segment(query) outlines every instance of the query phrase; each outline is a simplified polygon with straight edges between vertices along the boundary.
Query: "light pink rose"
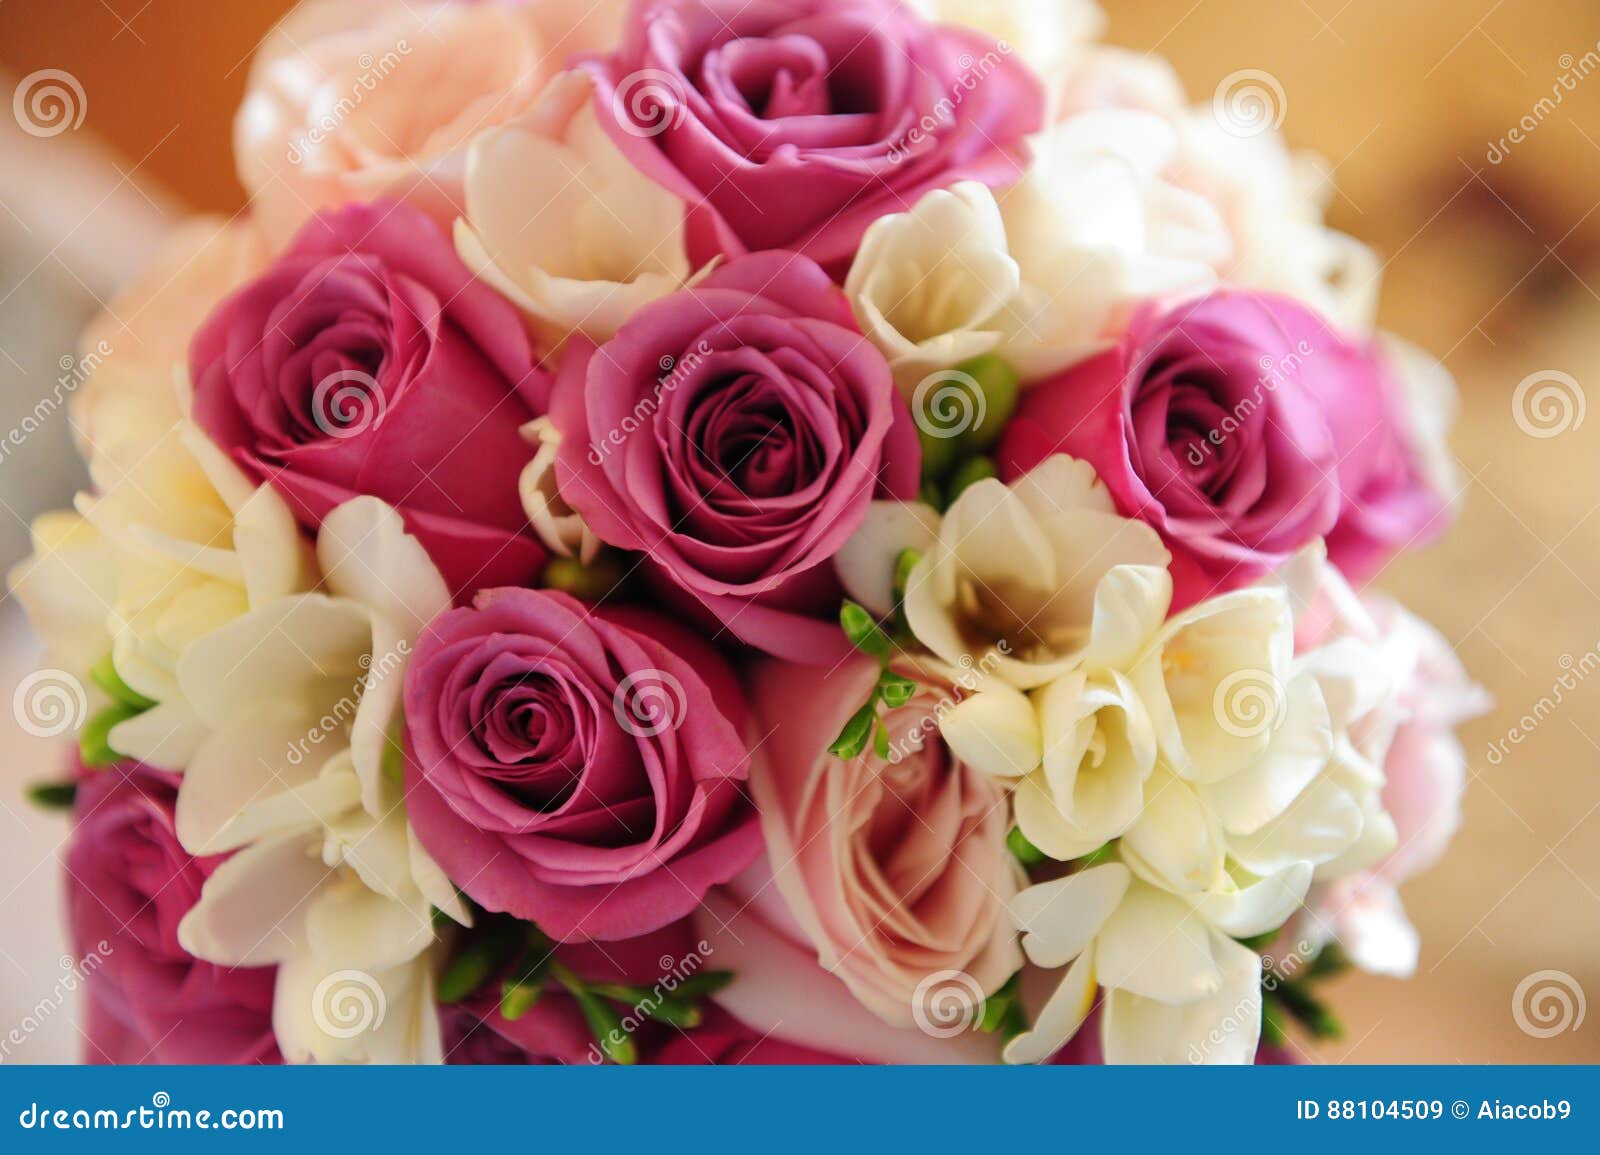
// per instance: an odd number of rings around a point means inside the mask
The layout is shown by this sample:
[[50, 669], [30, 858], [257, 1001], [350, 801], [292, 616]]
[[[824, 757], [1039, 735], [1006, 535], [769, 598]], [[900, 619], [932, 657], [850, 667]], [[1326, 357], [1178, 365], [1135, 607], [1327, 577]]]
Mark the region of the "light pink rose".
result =
[[350, 202], [389, 198], [410, 200], [447, 225], [460, 213], [466, 148], [474, 134], [520, 115], [573, 53], [603, 49], [615, 41], [620, 27], [620, 3], [609, 0], [532, 0], [465, 3], [454, 0], [416, 0], [403, 4], [358, 0], [314, 0], [296, 7], [264, 40], [251, 70], [245, 99], [236, 118], [234, 140], [240, 178], [274, 240], [285, 241], [312, 212]]
[[955, 760], [939, 738], [934, 712], [942, 691], [929, 686], [885, 717], [892, 744], [887, 762], [868, 752], [846, 761], [826, 749], [875, 683], [877, 665], [855, 658], [830, 671], [770, 660], [756, 665], [750, 679], [759, 742], [750, 779], [767, 844], [770, 885], [759, 866], [729, 889], [740, 900], [731, 928], [743, 961], [726, 963], [742, 977], [718, 997], [747, 1024], [801, 1045], [829, 1051], [848, 1050], [872, 1061], [993, 1061], [997, 1048], [995, 1037], [963, 1032], [940, 1038], [936, 1033], [976, 1013], [977, 1004], [1018, 970], [1023, 960], [1004, 908], [1019, 884], [1019, 868], [1005, 846], [1008, 817], [1003, 797], [990, 780]]
[[84, 381], [71, 402], [72, 422], [85, 456], [129, 439], [138, 442], [138, 456], [180, 420], [179, 389], [192, 336], [221, 299], [265, 267], [269, 254], [266, 241], [248, 216], [225, 220], [219, 217], [196, 217], [177, 227], [163, 240], [154, 262], [116, 296], [83, 331], [75, 370]]

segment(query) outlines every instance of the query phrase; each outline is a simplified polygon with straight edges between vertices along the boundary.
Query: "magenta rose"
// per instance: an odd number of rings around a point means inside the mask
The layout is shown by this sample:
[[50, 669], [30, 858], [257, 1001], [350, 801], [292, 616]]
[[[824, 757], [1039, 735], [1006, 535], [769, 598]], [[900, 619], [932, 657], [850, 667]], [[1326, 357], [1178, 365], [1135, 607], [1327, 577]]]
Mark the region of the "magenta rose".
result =
[[1171, 552], [1175, 609], [1258, 578], [1331, 529], [1341, 510], [1336, 448], [1324, 402], [1338, 394], [1347, 373], [1343, 340], [1312, 310], [1285, 297], [1221, 290], [1196, 300], [1146, 306], [1136, 314], [1118, 345], [1029, 390], [997, 450], [1002, 479], [1013, 481], [1052, 453], [1065, 453], [1093, 464], [1123, 514], [1144, 520], [1160, 533]]
[[273, 266], [225, 300], [199, 331], [189, 351], [196, 422], [253, 478], [273, 481], [306, 526], [315, 528], [333, 508], [357, 495], [374, 495], [398, 509], [458, 595], [487, 586], [531, 582], [546, 559], [542, 547], [528, 534], [516, 482], [533, 453], [518, 428], [546, 411], [550, 378], [535, 366], [525, 328], [512, 306], [471, 276], [438, 226], [413, 206], [383, 203], [348, 207], [312, 218]]
[[1045, 98], [1040, 82], [1003, 46], [972, 31], [934, 25], [894, 0], [634, 0], [618, 50], [587, 62], [597, 80], [596, 109], [605, 128], [638, 169], [689, 202], [689, 246], [697, 264], [714, 255], [780, 248], [804, 253], [842, 278], [868, 225], [887, 212], [902, 211], [926, 192], [967, 178], [998, 186], [1015, 179], [1025, 158], [1024, 138], [1043, 125]]
[[574, 337], [558, 376], [550, 415], [563, 436], [556, 469], [560, 493], [603, 541], [647, 555], [647, 570], [677, 607], [718, 623], [742, 642], [793, 660], [828, 662], [848, 649], [836, 621], [841, 592], [829, 560], [863, 519], [873, 498], [914, 496], [921, 463], [916, 431], [882, 355], [855, 330], [847, 302], [815, 263], [792, 254], [764, 253], [729, 261], [695, 286], [644, 307], [601, 349]]
[[1342, 500], [1339, 518], [1327, 536], [1328, 557], [1354, 582], [1368, 578], [1399, 550], [1429, 542], [1446, 528], [1452, 513], [1449, 497], [1441, 492], [1425, 465], [1399, 364], [1376, 344], [1329, 344], [1325, 353], [1336, 365], [1334, 371], [1311, 374], [1308, 379], [1324, 404], [1336, 448]]
[[454, 882], [482, 906], [531, 921], [556, 940], [630, 938], [665, 926], [696, 908], [708, 887], [732, 877], [760, 852], [759, 822], [743, 790], [749, 767], [742, 694], [731, 670], [712, 649], [669, 621], [639, 611], [590, 612], [574, 599], [549, 590], [501, 589], [480, 594], [474, 607], [447, 611], [428, 626], [416, 645], [406, 673], [404, 699], [409, 738], [408, 815], [419, 838]]
[[74, 829], [65, 857], [68, 919], [78, 973], [85, 976], [87, 996], [87, 1058], [90, 1062], [208, 1064], [280, 1062], [271, 1022], [275, 968], [225, 968], [194, 958], [178, 944], [178, 927], [220, 859], [196, 859], [182, 850], [173, 827], [178, 777], [130, 763], [123, 763], [101, 770], [84, 772], [78, 785]]

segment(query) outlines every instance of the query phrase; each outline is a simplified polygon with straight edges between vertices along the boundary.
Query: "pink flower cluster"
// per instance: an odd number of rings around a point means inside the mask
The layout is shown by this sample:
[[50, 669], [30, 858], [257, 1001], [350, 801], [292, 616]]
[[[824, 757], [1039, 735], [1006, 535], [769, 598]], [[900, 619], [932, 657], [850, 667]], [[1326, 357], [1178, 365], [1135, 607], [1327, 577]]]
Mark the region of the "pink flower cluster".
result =
[[[1316, 542], [1353, 581], [1442, 529], [1450, 511], [1394, 360], [1371, 338], [1282, 293], [1222, 282], [1156, 294], [1110, 322], [1092, 352], [1017, 389], [1003, 354], [962, 370], [990, 415], [977, 434], [949, 440], [923, 422], [925, 398], [871, 338], [843, 284], [868, 232], [933, 192], [971, 182], [1004, 199], [1033, 163], [1030, 141], [1060, 114], [1029, 64], [981, 30], [936, 23], [900, 0], [663, 0], [421, 5], [434, 29], [413, 30], [408, 6], [329, 0], [291, 18], [258, 61], [238, 136], [254, 217], [272, 252], [190, 325], [187, 418], [246, 484], [281, 496], [308, 548], [335, 510], [366, 497], [395, 510], [454, 602], [407, 644], [385, 781], [402, 795], [407, 834], [469, 906], [475, 926], [441, 931], [434, 966], [443, 1053], [453, 1062], [811, 1062], [992, 1060], [991, 1038], [931, 1030], [917, 1006], [931, 982], [952, 974], [995, 1006], [1025, 963], [1008, 905], [1028, 883], [1003, 783], [969, 766], [927, 721], [971, 692], [970, 672], [936, 661], [873, 660], [876, 636], [915, 650], [892, 613], [854, 630], [836, 559], [883, 503], [945, 505], [978, 476], [1013, 483], [1060, 453], [1091, 465], [1118, 516], [1148, 525], [1171, 556], [1172, 612], [1267, 579]], [[175, 929], [223, 858], [189, 855], [176, 834], [179, 776], [125, 762], [80, 773], [69, 863], [73, 936], [82, 951], [106, 939], [109, 959], [90, 982], [92, 1050], [107, 1060], [275, 1062], [272, 967], [229, 969], [191, 956]], [[560, 261], [526, 274], [466, 243], [491, 210], [470, 202], [479, 134], [514, 129], [559, 160], [589, 148], [678, 207], [650, 261], [690, 270], [608, 331], [552, 328], [529, 285], [600, 312], [637, 273]], [[1414, 729], [1391, 748], [1388, 791], [1414, 829], [1449, 826], [1414, 809], [1450, 808], [1443, 738]], [[664, 959], [701, 958], [732, 983], [674, 999], [606, 1045], [595, 1016], [659, 982]], [[334, 117], [313, 88], [340, 88], [358, 48], [383, 65], [367, 96]], [[539, 95], [557, 82], [589, 93], [552, 128]], [[536, 979], [524, 951], [496, 950], [494, 936], [515, 923], [543, 946]], [[596, 212], [561, 226], [585, 239], [637, 227]], [[459, 958], [483, 961], [491, 978], [456, 991]], [[962, 304], [908, 301], [924, 326]], [[530, 1008], [517, 1004], [518, 981], [550, 984]], [[1392, 858], [1373, 877], [1384, 881], [1413, 868]], [[1005, 585], [958, 597], [1005, 601]]]

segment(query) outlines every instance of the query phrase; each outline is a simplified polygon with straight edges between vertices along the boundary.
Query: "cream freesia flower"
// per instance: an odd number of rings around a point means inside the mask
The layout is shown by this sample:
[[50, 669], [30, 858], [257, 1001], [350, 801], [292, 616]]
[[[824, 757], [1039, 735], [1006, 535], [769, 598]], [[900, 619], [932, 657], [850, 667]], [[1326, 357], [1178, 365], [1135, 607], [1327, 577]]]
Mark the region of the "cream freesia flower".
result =
[[541, 417], [524, 425], [521, 430], [523, 437], [538, 448], [533, 458], [519, 476], [519, 490], [524, 510], [535, 533], [546, 547], [559, 556], [577, 558], [587, 566], [594, 558], [602, 544], [578, 512], [572, 509], [561, 496], [557, 485], [555, 465], [562, 436], [548, 417]]
[[94, 489], [77, 496], [77, 514], [54, 514], [42, 520], [35, 554], [13, 571], [10, 582], [52, 652], [71, 652], [72, 672], [80, 672], [109, 652], [120, 680], [156, 705], [114, 726], [109, 739], [114, 750], [152, 765], [177, 770], [188, 764], [202, 731], [177, 679], [178, 663], [191, 644], [252, 608], [314, 584], [314, 566], [287, 504], [268, 486], [255, 486], [193, 426], [184, 421], [156, 444], [134, 438], [102, 439], [90, 464]]
[[923, 196], [909, 212], [882, 216], [868, 228], [844, 285], [863, 332], [885, 354], [902, 390], [909, 390], [930, 372], [948, 368], [994, 350], [1003, 337], [996, 320], [1020, 288], [1018, 265], [1008, 252], [1006, 234], [993, 194], [979, 182], [960, 182], [946, 190], [935, 190]]
[[1008, 1062], [1042, 1062], [1072, 1038], [1087, 1016], [1099, 987], [1107, 991], [1101, 1023], [1103, 1048], [1107, 1063], [1178, 1063], [1237, 1064], [1253, 1062], [1260, 1030], [1260, 962], [1257, 954], [1234, 940], [1279, 927], [1299, 903], [1310, 880], [1308, 867], [1258, 884], [1222, 914], [1140, 880], [1123, 862], [1112, 861], [1024, 890], [1011, 904], [1012, 917], [1023, 934], [1022, 949], [1036, 966], [1066, 970], [1030, 1029], [1009, 1042], [1004, 1055]]
[[[1119, 565], [1166, 567], [1168, 553], [1146, 524], [1117, 515], [1109, 495], [1086, 463], [1057, 454], [1008, 486], [990, 478], [967, 487], [949, 507], [907, 580], [904, 602], [906, 621], [919, 642], [952, 667], [992, 669], [996, 678], [1024, 690], [1040, 686], [1082, 665], [1096, 639], [1097, 595], [1106, 576]], [[835, 564], [848, 590], [869, 589], [892, 569], [895, 557], [916, 525], [930, 525], [924, 514], [904, 518], [870, 516], [855, 541]]]
[[1139, 110], [1105, 108], [1074, 115], [1032, 139], [1033, 160], [1025, 176], [999, 197], [1009, 249], [1020, 266], [1021, 287], [1003, 319], [1006, 335], [998, 351], [1028, 382], [1054, 373], [1093, 353], [1111, 340], [1136, 304], [1151, 297], [1207, 288], [1230, 257], [1231, 243], [1222, 219], [1207, 199], [1172, 182], [1166, 175], [1178, 156], [1179, 136], [1167, 118]]
[[606, 341], [643, 305], [678, 288], [691, 273], [684, 245], [684, 201], [638, 173], [601, 128], [593, 109], [592, 80], [578, 71], [556, 76], [531, 112], [512, 124], [486, 131], [474, 139], [467, 159], [465, 183], [466, 214], [455, 225], [456, 248], [465, 264], [535, 320], [546, 344], [553, 346], [578, 331], [597, 343]]
[[[351, 971], [431, 1004], [428, 955], [435, 906], [464, 924], [470, 918], [454, 889], [407, 825], [399, 776], [385, 769], [388, 746], [395, 740], [404, 663], [423, 625], [451, 603], [442, 578], [393, 510], [373, 498], [359, 498], [333, 510], [319, 532], [318, 555], [328, 591], [287, 596], [241, 617], [190, 646], [178, 676], [207, 732], [185, 774], [177, 806], [177, 831], [186, 848], [199, 855], [236, 851], [208, 884], [179, 931], [187, 950], [222, 965], [280, 964], [279, 997], [298, 1000], [307, 981]], [[289, 1049], [317, 1061], [437, 1061], [437, 1034], [413, 1029], [346, 1034], [307, 1014], [309, 1004], [275, 1007], [275, 1021], [294, 1025]]]

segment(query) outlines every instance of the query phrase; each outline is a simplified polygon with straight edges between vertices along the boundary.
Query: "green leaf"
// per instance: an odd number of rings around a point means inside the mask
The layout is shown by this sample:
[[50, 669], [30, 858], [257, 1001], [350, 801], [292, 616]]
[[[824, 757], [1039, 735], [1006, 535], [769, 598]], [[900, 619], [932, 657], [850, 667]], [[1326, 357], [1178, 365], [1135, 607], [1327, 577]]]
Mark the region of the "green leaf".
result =
[[447, 1005], [462, 1001], [476, 992], [511, 959], [524, 941], [523, 926], [513, 919], [498, 918], [492, 920], [475, 936], [468, 940], [465, 946], [446, 968], [437, 982], [436, 1001]]
[[632, 1065], [637, 1062], [637, 1049], [633, 1040], [623, 1028], [621, 1017], [608, 1001], [585, 989], [571, 991], [598, 1046], [606, 1056], [621, 1065]]
[[897, 602], [903, 601], [912, 572], [922, 556], [920, 551], [908, 548], [901, 551], [896, 558], [893, 579], [893, 593]]
[[1293, 982], [1281, 982], [1269, 994], [1270, 998], [1277, 1001], [1284, 1010], [1316, 1038], [1334, 1040], [1343, 1037], [1343, 1028], [1330, 1009], [1301, 984]]
[[1280, 932], [1281, 928], [1256, 935], [1237, 939], [1236, 941], [1251, 950], [1257, 952], [1274, 941]]
[[689, 1029], [700, 1025], [703, 1020], [703, 1012], [693, 1002], [652, 988], [615, 984], [594, 984], [587, 989], [595, 994], [625, 1005], [628, 1009], [653, 1020]]
[[26, 797], [33, 805], [46, 810], [70, 810], [75, 803], [77, 787], [74, 782], [45, 782], [31, 785], [26, 789]]
[[1083, 870], [1111, 859], [1115, 846], [1115, 841], [1113, 840], [1077, 860], [1077, 865]]
[[994, 993], [983, 1001], [978, 1025], [980, 1030], [991, 1033], [999, 1030], [1004, 1024], [1017, 1002], [1020, 988], [1019, 974], [1015, 974]]
[[1287, 1033], [1276, 1002], [1269, 998], [1262, 1001], [1261, 1030], [1261, 1043], [1269, 1046], [1283, 1046], [1287, 1041]]
[[881, 721], [877, 721], [873, 730], [873, 746], [875, 756], [881, 761], [889, 761], [891, 750], [889, 732]]
[[537, 1003], [543, 992], [550, 956], [535, 950], [531, 951], [528, 959], [515, 976], [503, 982], [500, 1008], [502, 1016], [508, 1021], [513, 1022], [521, 1018]]
[[1331, 978], [1349, 969], [1352, 964], [1338, 943], [1334, 942], [1327, 945], [1318, 953], [1309, 966], [1304, 977], [1309, 980]]
[[1019, 828], [1015, 826], [1008, 832], [1006, 843], [1009, 850], [1026, 868], [1049, 861], [1049, 856], [1030, 842]]
[[877, 695], [875, 693], [872, 698], [855, 712], [845, 724], [839, 735], [829, 747], [829, 752], [841, 758], [850, 759], [857, 757], [864, 751], [869, 740], [876, 720]]
[[676, 998], [689, 1001], [696, 1001], [711, 995], [723, 989], [735, 979], [735, 973], [731, 971], [710, 970], [697, 973], [686, 978], [677, 984], [671, 993]]
[[108, 653], [89, 670], [90, 679], [116, 702], [141, 712], [153, 708], [157, 703], [134, 690], [125, 683], [116, 670], [112, 654]]
[[878, 682], [878, 689], [884, 703], [887, 707], [894, 709], [904, 706], [916, 693], [918, 684], [914, 679], [886, 670], [881, 675]]
[[144, 709], [121, 703], [116, 703], [105, 708], [91, 718], [84, 727], [79, 736], [80, 757], [84, 764], [92, 768], [101, 768], [112, 765], [124, 757], [110, 745], [109, 734], [115, 726], [142, 713]]
[[403, 788], [406, 758], [404, 743], [404, 718], [400, 717], [396, 728], [401, 736], [397, 739], [393, 734], [385, 735], [385, 743], [380, 758], [380, 772], [382, 776], [395, 785]]
[[843, 602], [840, 613], [840, 623], [848, 639], [855, 648], [882, 661], [888, 660], [892, 648], [890, 640], [872, 616], [864, 607], [848, 599]]

